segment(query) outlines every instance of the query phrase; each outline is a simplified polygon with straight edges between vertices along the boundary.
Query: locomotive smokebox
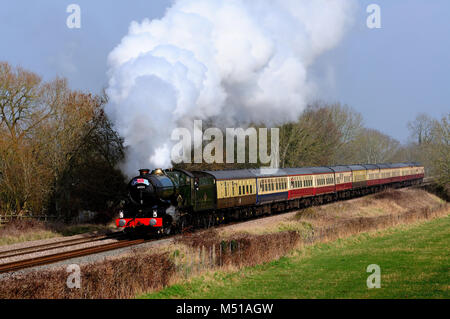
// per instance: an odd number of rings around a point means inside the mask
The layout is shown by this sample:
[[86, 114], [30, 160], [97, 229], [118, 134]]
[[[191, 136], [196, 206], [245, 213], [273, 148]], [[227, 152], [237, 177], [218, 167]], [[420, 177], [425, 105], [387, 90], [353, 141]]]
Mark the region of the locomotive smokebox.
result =
[[140, 169], [139, 171], [140, 175], [132, 179], [128, 186], [130, 197], [136, 204], [145, 205], [154, 205], [162, 200], [169, 200], [173, 198], [176, 190], [173, 181], [166, 175], [162, 169], [156, 169], [150, 174], [150, 169]]

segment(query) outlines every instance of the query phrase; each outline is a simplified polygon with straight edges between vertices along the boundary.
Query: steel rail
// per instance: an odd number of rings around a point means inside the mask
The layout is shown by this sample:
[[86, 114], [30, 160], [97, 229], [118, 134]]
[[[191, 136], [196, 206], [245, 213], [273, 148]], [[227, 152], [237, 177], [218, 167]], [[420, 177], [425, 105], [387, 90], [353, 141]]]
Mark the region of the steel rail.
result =
[[61, 248], [75, 245], [89, 242], [93, 242], [108, 239], [112, 239], [122, 234], [110, 234], [112, 235], [92, 236], [81, 238], [63, 240], [51, 243], [44, 244], [25, 247], [16, 249], [12, 249], [3, 251], [0, 251], [0, 259], [12, 257], [27, 254], [49, 250], [56, 248]]
[[131, 246], [143, 243], [147, 240], [144, 239], [139, 239], [135, 240], [130, 240], [117, 242], [108, 244], [85, 248], [48, 255], [26, 259], [8, 263], [0, 264], [0, 273], [10, 272], [30, 267], [38, 266], [53, 263], [71, 258], [80, 257], [93, 254], [107, 251]]

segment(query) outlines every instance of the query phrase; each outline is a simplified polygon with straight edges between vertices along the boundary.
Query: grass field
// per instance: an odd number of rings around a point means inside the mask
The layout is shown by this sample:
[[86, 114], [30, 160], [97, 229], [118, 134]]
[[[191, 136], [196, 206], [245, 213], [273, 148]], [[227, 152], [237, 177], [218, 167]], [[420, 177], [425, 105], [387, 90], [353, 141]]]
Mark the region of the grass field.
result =
[[[316, 244], [295, 252], [289, 257], [284, 257], [279, 260], [259, 266], [245, 268], [238, 272], [217, 271], [192, 279], [184, 284], [171, 286], [161, 291], [141, 296], [139, 298], [450, 298], [450, 216], [426, 222], [358, 235], [325, 244]], [[381, 288], [368, 289], [366, 282], [371, 273], [365, 272], [369, 264], [378, 264], [381, 269]]]

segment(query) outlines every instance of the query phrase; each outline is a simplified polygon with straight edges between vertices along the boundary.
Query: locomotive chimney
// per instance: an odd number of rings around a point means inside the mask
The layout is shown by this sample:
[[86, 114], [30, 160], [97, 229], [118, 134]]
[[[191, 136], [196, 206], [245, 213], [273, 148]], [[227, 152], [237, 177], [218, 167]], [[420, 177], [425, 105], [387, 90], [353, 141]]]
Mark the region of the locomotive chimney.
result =
[[150, 172], [150, 170], [148, 169], [140, 169], [139, 172], [141, 177], [142, 177]]

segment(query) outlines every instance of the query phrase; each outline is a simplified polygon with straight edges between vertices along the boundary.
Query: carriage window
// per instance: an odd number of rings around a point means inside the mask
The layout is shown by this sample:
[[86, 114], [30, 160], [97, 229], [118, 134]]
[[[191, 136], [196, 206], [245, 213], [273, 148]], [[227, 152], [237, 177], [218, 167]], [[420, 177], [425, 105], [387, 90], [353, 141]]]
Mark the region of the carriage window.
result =
[[243, 194], [242, 193], [241, 190], [241, 186], [239, 186], [239, 195]]
[[246, 187], [247, 194], [249, 194], [249, 186], [247, 184]]
[[252, 185], [250, 185], [250, 193], [253, 194], [252, 187]]

